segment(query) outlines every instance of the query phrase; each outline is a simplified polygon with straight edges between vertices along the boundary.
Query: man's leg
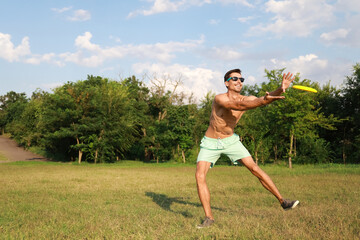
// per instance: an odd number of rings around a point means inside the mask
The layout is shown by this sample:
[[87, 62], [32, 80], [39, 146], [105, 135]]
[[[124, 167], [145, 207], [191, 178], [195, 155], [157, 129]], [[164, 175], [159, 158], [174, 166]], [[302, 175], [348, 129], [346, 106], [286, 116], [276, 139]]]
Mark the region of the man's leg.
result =
[[250, 156], [242, 159], [241, 160], [244, 166], [245, 166], [250, 170], [252, 174], [256, 176], [264, 187], [269, 191], [279, 200], [280, 204], [284, 203], [283, 202], [283, 199], [280, 193], [275, 185], [271, 179], [253, 160], [251, 156]]
[[210, 200], [210, 193], [208, 187], [206, 183], [206, 176], [211, 164], [210, 162], [203, 161], [199, 161], [197, 164], [196, 174], [195, 174], [197, 185], [198, 194], [205, 213], [205, 216], [212, 220], [214, 219], [211, 211]]

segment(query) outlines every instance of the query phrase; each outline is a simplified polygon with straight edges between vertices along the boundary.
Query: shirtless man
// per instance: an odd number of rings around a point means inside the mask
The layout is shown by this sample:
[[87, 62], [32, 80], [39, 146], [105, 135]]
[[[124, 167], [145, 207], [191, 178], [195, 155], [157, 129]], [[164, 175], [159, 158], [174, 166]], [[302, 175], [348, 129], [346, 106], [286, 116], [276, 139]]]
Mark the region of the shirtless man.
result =
[[263, 186], [277, 198], [284, 210], [292, 209], [298, 205], [300, 201], [290, 201], [284, 199], [271, 179], [267, 174], [256, 165], [248, 151], [239, 140], [239, 136], [234, 133], [234, 128], [241, 117], [247, 110], [269, 104], [275, 100], [284, 99], [284, 96], [280, 96], [290, 85], [295, 78], [291, 73], [284, 74], [281, 86], [273, 92], [266, 92], [265, 97], [246, 96], [240, 95], [244, 80], [242, 77], [240, 69], [234, 69], [227, 72], [224, 77], [224, 82], [228, 90], [227, 93], [216, 95], [213, 102], [209, 126], [201, 143], [201, 148], [197, 160], [196, 178], [198, 194], [205, 213], [205, 219], [203, 223], [197, 226], [199, 228], [208, 227], [214, 223], [214, 218], [211, 211], [210, 202], [210, 193], [206, 181], [206, 176], [209, 168], [213, 167], [221, 154], [226, 154], [235, 165], [239, 160], [257, 177]]

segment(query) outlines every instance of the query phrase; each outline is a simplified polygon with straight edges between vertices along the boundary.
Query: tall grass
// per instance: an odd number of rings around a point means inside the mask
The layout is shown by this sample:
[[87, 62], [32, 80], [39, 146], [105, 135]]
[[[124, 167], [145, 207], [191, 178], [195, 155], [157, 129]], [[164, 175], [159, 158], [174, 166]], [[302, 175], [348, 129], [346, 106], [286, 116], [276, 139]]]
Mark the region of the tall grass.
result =
[[258, 181], [243, 167], [216, 166], [208, 173], [208, 183], [212, 196], [212, 204], [216, 222], [213, 227], [206, 229], [194, 228], [203, 220], [203, 212], [197, 196], [194, 174], [195, 166], [162, 164], [158, 165], [154, 164], [131, 163], [108, 165], [75, 165], [60, 163], [44, 163], [22, 162], [0, 164], [0, 239], [359, 239], [360, 233], [360, 166], [323, 165], [319, 166], [297, 166], [292, 170], [283, 167], [269, 166], [262, 167], [272, 178], [285, 197], [300, 200], [301, 204], [298, 208], [286, 212], [282, 210], [274, 197], [264, 189]]

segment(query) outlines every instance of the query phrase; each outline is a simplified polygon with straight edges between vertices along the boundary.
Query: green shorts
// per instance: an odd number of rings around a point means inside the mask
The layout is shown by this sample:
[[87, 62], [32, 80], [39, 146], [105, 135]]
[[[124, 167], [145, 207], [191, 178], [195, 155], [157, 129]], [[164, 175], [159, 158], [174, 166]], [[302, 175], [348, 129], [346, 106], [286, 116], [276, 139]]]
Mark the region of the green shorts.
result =
[[211, 162], [210, 169], [214, 166], [216, 162], [219, 158], [221, 154], [227, 155], [234, 164], [238, 164], [236, 161], [245, 157], [251, 156], [247, 149], [243, 145], [240, 141], [238, 134], [234, 134], [231, 136], [223, 139], [219, 139], [211, 138], [204, 136], [201, 142], [200, 147], [200, 151], [198, 155], [197, 162], [202, 161]]

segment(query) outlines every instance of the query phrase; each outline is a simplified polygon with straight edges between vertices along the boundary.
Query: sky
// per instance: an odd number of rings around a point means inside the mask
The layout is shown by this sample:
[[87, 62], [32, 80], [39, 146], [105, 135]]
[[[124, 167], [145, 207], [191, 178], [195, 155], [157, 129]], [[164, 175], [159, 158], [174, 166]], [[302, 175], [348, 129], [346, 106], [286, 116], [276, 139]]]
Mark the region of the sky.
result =
[[50, 92], [56, 87], [68, 82], [73, 82], [86, 79], [88, 75], [100, 76], [118, 81], [133, 75], [151, 87], [151, 79], [165, 79], [180, 80], [182, 83], [178, 90], [194, 94], [198, 102], [210, 91], [216, 94], [226, 92], [223, 80], [224, 75], [229, 69], [240, 68], [245, 79], [244, 84], [252, 85], [266, 82], [265, 70], [286, 68], [286, 72], [299, 73], [301, 79], [308, 79], [321, 85], [329, 83], [340, 88], [346, 76], [350, 76], [354, 65], [360, 61], [360, 0], [354, 0], [217, 0], [71, 0], [0, 0], [0, 96], [10, 91], [25, 92], [29, 97], [37, 88]]

